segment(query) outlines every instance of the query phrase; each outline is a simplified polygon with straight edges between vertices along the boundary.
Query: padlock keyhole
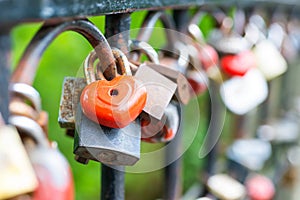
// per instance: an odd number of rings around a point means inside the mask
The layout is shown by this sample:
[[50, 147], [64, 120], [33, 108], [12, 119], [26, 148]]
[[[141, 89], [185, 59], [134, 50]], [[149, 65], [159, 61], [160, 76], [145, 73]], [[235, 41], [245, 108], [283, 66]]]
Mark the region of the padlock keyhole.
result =
[[111, 89], [110, 92], [110, 96], [117, 96], [119, 93], [117, 89]]

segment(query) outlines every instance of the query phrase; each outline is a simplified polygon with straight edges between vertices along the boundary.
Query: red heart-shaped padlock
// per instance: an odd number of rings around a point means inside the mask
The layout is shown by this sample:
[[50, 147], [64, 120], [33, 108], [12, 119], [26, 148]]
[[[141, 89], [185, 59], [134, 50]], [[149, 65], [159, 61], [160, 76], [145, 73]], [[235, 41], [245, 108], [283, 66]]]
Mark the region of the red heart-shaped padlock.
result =
[[122, 128], [126, 126], [137, 118], [137, 117], [142, 111], [146, 103], [147, 95], [146, 89], [140, 81], [131, 76], [122, 75], [117, 77], [110, 81], [104, 80], [99, 80], [92, 83], [86, 86], [83, 91], [81, 95], [80, 101], [82, 108], [84, 114], [90, 119], [102, 125], [113, 128]]
[[252, 68], [255, 68], [257, 64], [256, 63], [256, 59], [254, 54], [250, 51], [244, 51], [240, 53], [235, 55], [227, 55], [221, 58], [221, 66], [225, 73], [226, 72], [228, 75], [233, 76], [241, 76], [245, 75], [248, 70]]

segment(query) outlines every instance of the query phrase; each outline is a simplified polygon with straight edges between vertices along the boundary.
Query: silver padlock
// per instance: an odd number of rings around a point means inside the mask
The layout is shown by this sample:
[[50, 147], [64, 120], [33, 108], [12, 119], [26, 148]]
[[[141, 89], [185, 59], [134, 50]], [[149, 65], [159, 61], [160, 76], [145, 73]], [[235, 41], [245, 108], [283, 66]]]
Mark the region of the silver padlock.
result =
[[[119, 129], [110, 128], [96, 123], [88, 118], [83, 112], [80, 104], [78, 104], [75, 119], [75, 127], [76, 129], [74, 141], [74, 154], [76, 154], [78, 160], [85, 163], [89, 160], [94, 160], [105, 164], [114, 165], [133, 165], [139, 160], [140, 156], [140, 149], [141, 129], [140, 124], [138, 120], [131, 123], [123, 128]], [[88, 84], [96, 80], [93, 68], [89, 67], [96, 61], [90, 56], [94, 56], [92, 51], [91, 53], [86, 59], [84, 67], [85, 72], [87, 81]], [[130, 65], [125, 65], [122, 67], [128, 68]], [[129, 69], [124, 69], [125, 73]]]
[[114, 129], [102, 126], [88, 119], [83, 113], [79, 104], [76, 114], [76, 129], [74, 141], [74, 153], [81, 158], [89, 160], [94, 160], [105, 164], [114, 165], [133, 165], [139, 160], [140, 156], [140, 150], [141, 128], [139, 122], [134, 122], [124, 128], [120, 129]]

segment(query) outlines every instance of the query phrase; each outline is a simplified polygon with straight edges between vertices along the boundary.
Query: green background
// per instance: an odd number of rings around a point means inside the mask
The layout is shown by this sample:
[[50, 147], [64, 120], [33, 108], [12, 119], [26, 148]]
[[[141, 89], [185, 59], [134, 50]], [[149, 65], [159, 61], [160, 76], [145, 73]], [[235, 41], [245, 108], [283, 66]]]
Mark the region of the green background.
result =
[[[83, 165], [78, 163], [74, 160], [73, 149], [73, 139], [65, 135], [64, 130], [60, 128], [57, 122], [62, 83], [65, 76], [76, 76], [78, 70], [86, 56], [92, 48], [84, 38], [78, 34], [70, 32], [66, 32], [59, 36], [49, 47], [42, 58], [35, 78], [34, 87], [39, 91], [42, 98], [43, 109], [49, 113], [49, 138], [58, 142], [59, 148], [68, 160], [71, 166], [74, 176], [76, 195], [76, 199], [99, 199], [100, 191], [100, 164], [96, 162], [90, 161], [88, 165]], [[183, 169], [183, 185], [185, 190], [194, 183], [201, 179], [201, 165], [204, 161], [198, 158], [198, 152], [201, 146], [207, 123], [206, 114], [206, 101], [207, 93], [198, 98], [201, 112], [201, 120], [197, 136], [194, 140], [193, 143], [185, 153], [183, 158], [184, 162]], [[126, 174], [126, 199], [141, 199], [141, 195], [145, 199], [153, 199], [161, 197], [164, 186], [163, 177], [163, 170], [140, 174]], [[13, 29], [12, 34], [12, 43], [13, 47], [12, 60], [13, 66], [15, 67], [26, 47], [37, 30], [41, 27], [42, 23], [35, 23], [33, 24], [22, 24]], [[193, 107], [188, 105], [185, 110], [184, 135], [189, 135], [194, 129], [189, 126], [189, 122], [193, 121]], [[131, 28], [140, 28], [145, 12], [137, 12], [132, 14], [132, 21]], [[91, 21], [97, 25], [102, 32], [104, 32], [104, 16], [90, 18]], [[143, 150], [159, 148], [161, 145], [143, 144]], [[164, 39], [154, 35], [151, 42], [158, 43], [163, 43]], [[207, 31], [212, 24], [204, 20], [201, 26], [205, 27], [201, 30]], [[157, 26], [161, 26], [158, 22]]]

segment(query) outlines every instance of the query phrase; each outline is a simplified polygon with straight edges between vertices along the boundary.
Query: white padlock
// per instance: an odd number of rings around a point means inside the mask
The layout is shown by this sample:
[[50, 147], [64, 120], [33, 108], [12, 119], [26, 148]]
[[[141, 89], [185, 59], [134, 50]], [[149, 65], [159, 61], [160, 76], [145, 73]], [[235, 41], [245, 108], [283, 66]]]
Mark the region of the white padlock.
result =
[[263, 40], [257, 44], [253, 50], [254, 54], [255, 54], [258, 67], [258, 68], [263, 74], [267, 80], [271, 80], [283, 74], [287, 69], [287, 62], [276, 47], [271, 41], [267, 40]]
[[220, 90], [220, 94], [223, 101], [227, 108], [231, 111], [236, 114], [241, 115], [245, 114], [256, 107], [260, 104], [267, 98], [268, 94], [268, 86], [266, 80], [260, 71], [256, 69], [251, 69], [242, 77], [234, 77], [226, 81], [221, 85]]

